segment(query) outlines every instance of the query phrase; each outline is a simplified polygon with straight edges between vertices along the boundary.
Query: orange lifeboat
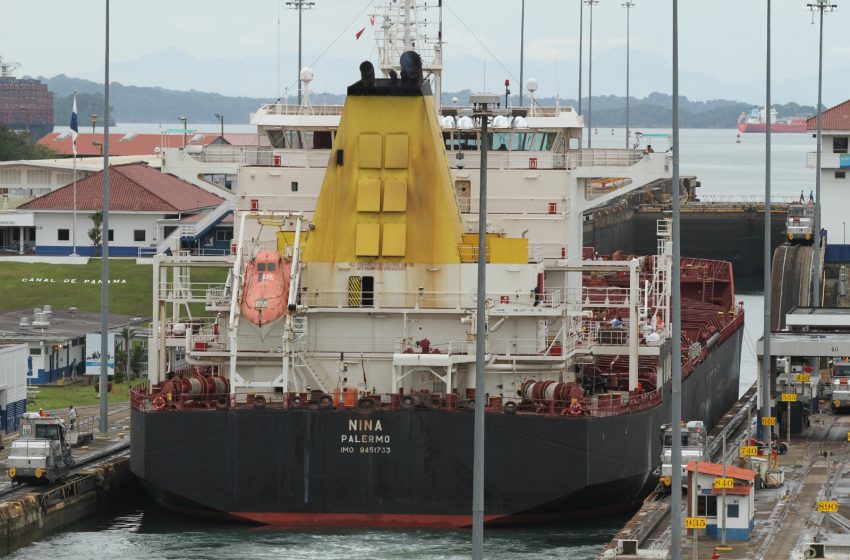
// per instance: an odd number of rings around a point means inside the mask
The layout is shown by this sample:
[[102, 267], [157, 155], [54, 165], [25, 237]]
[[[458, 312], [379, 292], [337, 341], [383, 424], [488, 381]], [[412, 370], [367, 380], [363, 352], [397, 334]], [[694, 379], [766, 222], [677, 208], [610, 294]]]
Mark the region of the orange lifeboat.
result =
[[241, 313], [244, 318], [260, 327], [278, 320], [286, 311], [291, 273], [290, 263], [284, 260], [275, 250], [262, 250], [246, 265], [241, 306]]

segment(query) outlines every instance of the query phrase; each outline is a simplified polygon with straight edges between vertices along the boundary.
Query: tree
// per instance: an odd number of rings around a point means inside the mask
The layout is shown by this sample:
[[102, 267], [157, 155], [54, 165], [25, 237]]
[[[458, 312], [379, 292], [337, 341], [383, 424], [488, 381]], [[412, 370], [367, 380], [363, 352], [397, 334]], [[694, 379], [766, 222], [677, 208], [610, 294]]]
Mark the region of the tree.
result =
[[26, 136], [22, 135], [10, 130], [4, 126], [0, 124], [0, 161], [22, 160], [33, 159], [47, 159], [57, 157], [56, 153], [44, 146], [28, 142]]
[[97, 211], [90, 216], [93, 226], [88, 232], [88, 236], [92, 243], [94, 249], [94, 253], [96, 256], [100, 254], [102, 243], [102, 235], [103, 211]]
[[139, 377], [142, 372], [142, 368], [145, 356], [145, 349], [143, 345], [138, 343], [132, 345], [129, 358], [129, 366], [131, 378]]
[[117, 347], [115, 350], [115, 370], [114, 379], [116, 383], [122, 383], [126, 379], [127, 367], [127, 354], [122, 347]]

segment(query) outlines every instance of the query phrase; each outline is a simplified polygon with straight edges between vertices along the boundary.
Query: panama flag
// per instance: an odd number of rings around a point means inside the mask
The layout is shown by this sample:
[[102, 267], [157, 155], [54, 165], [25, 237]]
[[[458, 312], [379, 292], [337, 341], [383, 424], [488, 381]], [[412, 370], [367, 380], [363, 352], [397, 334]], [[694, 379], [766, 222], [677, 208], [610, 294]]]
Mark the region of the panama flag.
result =
[[76, 142], [78, 134], [78, 120], [76, 100], [76, 94], [74, 94], [72, 112], [71, 120], [70, 124], [72, 139], [72, 146], [73, 154], [76, 158], [77, 154]]

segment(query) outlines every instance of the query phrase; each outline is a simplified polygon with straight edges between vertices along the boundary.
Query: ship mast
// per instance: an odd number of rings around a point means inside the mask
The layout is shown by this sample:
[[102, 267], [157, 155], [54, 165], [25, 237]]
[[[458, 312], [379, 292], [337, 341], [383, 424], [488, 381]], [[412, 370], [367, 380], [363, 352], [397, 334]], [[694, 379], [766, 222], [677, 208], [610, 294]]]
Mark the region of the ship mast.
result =
[[[390, 2], [380, 7], [382, 21], [375, 38], [380, 60], [379, 66], [384, 78], [389, 78], [391, 71], [400, 72], [399, 59], [405, 51], [415, 51], [421, 56], [423, 73], [426, 79], [431, 78], [436, 108], [439, 113], [441, 105], [442, 41], [442, 0], [438, 0], [436, 7], [423, 3], [418, 3], [413, 0], [405, 0], [401, 2]], [[433, 25], [428, 17], [429, 11], [437, 9], [437, 26], [436, 37], [428, 34]]]
[[12, 72], [16, 69], [20, 67], [20, 63], [17, 62], [5, 61], [1, 55], [0, 57], [0, 77], [6, 78], [9, 77], [13, 77]]

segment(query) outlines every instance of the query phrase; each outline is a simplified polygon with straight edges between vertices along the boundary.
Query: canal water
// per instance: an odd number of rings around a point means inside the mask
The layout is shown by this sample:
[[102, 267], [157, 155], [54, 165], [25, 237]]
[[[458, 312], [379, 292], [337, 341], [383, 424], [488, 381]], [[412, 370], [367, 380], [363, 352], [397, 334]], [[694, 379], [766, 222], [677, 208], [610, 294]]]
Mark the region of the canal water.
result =
[[[8, 557], [15, 560], [114, 560], [167, 560], [187, 558], [217, 560], [236, 558], [311, 560], [437, 560], [462, 559], [470, 556], [470, 536], [469, 532], [397, 531], [337, 531], [297, 532], [250, 528], [199, 522], [162, 511], [145, 498], [132, 500], [120, 509], [107, 511], [73, 525], [65, 531], [19, 550]], [[739, 145], [736, 130], [682, 130], [682, 175], [697, 175], [702, 183], [701, 195], [734, 198], [749, 197], [764, 198], [764, 135], [744, 134]], [[618, 516], [599, 520], [529, 529], [503, 529], [487, 531], [485, 535], [485, 553], [488, 558], [511, 559], [592, 559], [628, 519]], [[808, 134], [774, 135], [774, 195], [798, 197], [801, 190], [809, 191], [814, 177], [813, 171], [806, 168], [806, 153], [814, 149], [813, 139]], [[761, 294], [743, 294], [739, 299], [743, 300], [747, 314], [741, 365], [741, 394], [755, 382], [757, 372], [755, 342], [762, 334], [764, 300]], [[607, 129], [594, 136], [594, 147], [621, 147], [624, 143], [624, 131]], [[666, 140], [652, 141], [655, 151], [666, 149]]]
[[[189, 558], [196, 560], [250, 559], [255, 560], [457, 560], [470, 558], [470, 532], [398, 531], [331, 531], [293, 532], [201, 522], [165, 512], [142, 498], [135, 503], [82, 520], [65, 531], [19, 550], [8, 557], [13, 560], [173, 560]], [[564, 527], [486, 531], [485, 557], [511, 560], [540, 559], [590, 559], [598, 552], [600, 545], [625, 523], [626, 517], [614, 517], [600, 522], [583, 522]]]

